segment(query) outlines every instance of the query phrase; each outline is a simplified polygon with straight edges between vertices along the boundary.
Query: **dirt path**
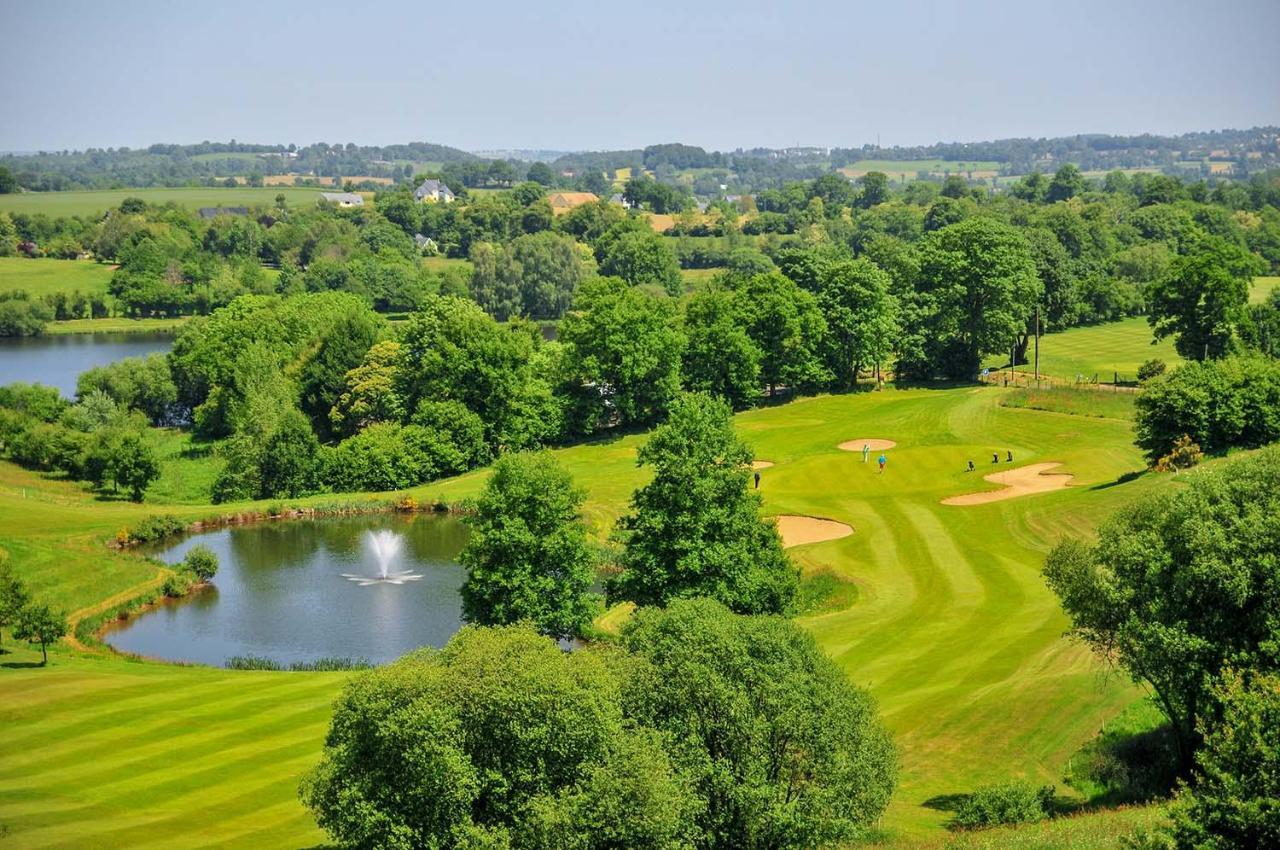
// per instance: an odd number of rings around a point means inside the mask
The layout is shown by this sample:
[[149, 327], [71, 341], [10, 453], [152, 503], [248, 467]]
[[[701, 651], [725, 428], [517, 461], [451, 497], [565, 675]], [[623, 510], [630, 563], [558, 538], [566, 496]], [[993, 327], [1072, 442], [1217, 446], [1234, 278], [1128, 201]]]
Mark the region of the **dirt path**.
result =
[[897, 446], [895, 441], [885, 439], [869, 438], [860, 438], [846, 441], [838, 445], [839, 450], [854, 452], [861, 452], [866, 445], [869, 445], [871, 451], [879, 451], [891, 449]]
[[75, 611], [68, 615], [68, 632], [63, 641], [78, 651], [91, 652], [99, 651], [95, 648], [85, 645], [75, 636], [76, 628], [80, 621], [141, 595], [150, 590], [157, 589], [169, 572], [166, 568], [158, 571], [154, 578], [131, 587], [93, 605]]
[[851, 535], [855, 530], [849, 525], [831, 520], [799, 515], [781, 515], [776, 518], [779, 531], [785, 548], [838, 539]]
[[1062, 473], [1047, 474], [1048, 470], [1061, 466], [1059, 462], [1048, 462], [1029, 465], [1015, 469], [993, 473], [984, 476], [984, 480], [1003, 485], [1005, 489], [959, 495], [942, 499], [941, 503], [947, 505], [971, 505], [982, 504], [1067, 488], [1074, 475]]

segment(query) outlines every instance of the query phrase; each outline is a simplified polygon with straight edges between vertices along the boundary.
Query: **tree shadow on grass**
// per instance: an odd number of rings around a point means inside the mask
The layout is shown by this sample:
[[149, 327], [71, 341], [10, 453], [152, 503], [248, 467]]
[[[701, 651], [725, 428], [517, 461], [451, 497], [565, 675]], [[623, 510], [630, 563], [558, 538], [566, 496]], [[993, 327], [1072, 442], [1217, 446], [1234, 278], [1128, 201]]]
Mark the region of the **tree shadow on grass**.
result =
[[922, 802], [921, 806], [938, 811], [944, 811], [953, 812], [964, 802], [972, 796], [970, 793], [958, 793], [950, 794], [936, 795]]
[[8, 662], [0, 663], [0, 668], [11, 669], [23, 669], [40, 668], [46, 666], [40, 662], [26, 662], [12, 661]]

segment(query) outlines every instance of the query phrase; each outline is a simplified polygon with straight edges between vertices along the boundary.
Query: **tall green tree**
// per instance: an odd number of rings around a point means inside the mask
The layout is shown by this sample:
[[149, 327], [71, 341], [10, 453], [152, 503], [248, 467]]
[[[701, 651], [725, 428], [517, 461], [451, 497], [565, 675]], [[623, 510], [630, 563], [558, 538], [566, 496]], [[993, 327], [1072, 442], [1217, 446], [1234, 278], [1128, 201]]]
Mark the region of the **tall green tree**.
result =
[[63, 637], [68, 632], [68, 625], [65, 613], [52, 607], [47, 603], [28, 602], [19, 612], [13, 631], [15, 639], [40, 643], [42, 654], [42, 664], [47, 666], [47, 646]]
[[1044, 571], [1049, 585], [1060, 598], [1078, 636], [1102, 656], [1150, 688], [1170, 722], [1184, 771], [1189, 773], [1201, 741], [1200, 722], [1219, 711], [1209, 686], [1227, 665], [1261, 672], [1280, 673], [1280, 582], [1275, 581], [1280, 547], [1280, 450], [1274, 448], [1189, 477], [1186, 489], [1149, 495], [1119, 512], [1100, 529], [1097, 546], [1090, 547], [1077, 540], [1065, 540], [1051, 553]]
[[1197, 755], [1197, 781], [1184, 789], [1170, 809], [1174, 846], [1180, 850], [1245, 850], [1280, 846], [1280, 741], [1280, 677], [1228, 671], [1214, 689], [1214, 699], [1221, 707], [1220, 716], [1202, 726], [1206, 743]]
[[973, 377], [983, 355], [1009, 350], [1026, 328], [1028, 319], [1043, 291], [1027, 241], [1013, 227], [988, 218], [971, 218], [925, 236], [919, 252], [920, 267], [912, 319], [916, 326], [907, 328], [923, 336], [926, 363], [921, 371], [955, 377]]
[[586, 281], [580, 289], [573, 310], [560, 325], [559, 340], [565, 345], [562, 366], [564, 388], [570, 399], [572, 426], [583, 434], [614, 424], [625, 426], [649, 424], [663, 416], [680, 387], [680, 360], [684, 341], [675, 323], [675, 311], [670, 302], [650, 295], [617, 278], [598, 278]]
[[12, 566], [6, 559], [0, 562], [0, 640], [3, 635], [3, 629], [7, 627], [11, 629], [16, 625], [19, 614], [29, 602], [29, 596], [24, 584], [14, 571]]
[[610, 583], [610, 596], [644, 605], [661, 605], [673, 599], [706, 595], [741, 613], [775, 613], [790, 609], [798, 587], [798, 572], [786, 556], [775, 523], [760, 516], [760, 496], [747, 487], [752, 452], [734, 435], [729, 404], [704, 394], [683, 394], [673, 403], [668, 419], [638, 451], [638, 465], [652, 468], [653, 480], [633, 493], [630, 512], [618, 522], [624, 548], [620, 563], [623, 571]]
[[1244, 319], [1251, 281], [1262, 269], [1260, 261], [1241, 248], [1214, 237], [1207, 237], [1198, 241], [1191, 253], [1175, 258], [1164, 275], [1150, 287], [1148, 320], [1157, 339], [1173, 336], [1175, 348], [1183, 358], [1198, 360], [1218, 358], [1230, 353], [1235, 345], [1240, 324]]
[[1067, 163], [1057, 170], [1050, 182], [1045, 193], [1045, 200], [1050, 203], [1068, 200], [1083, 193], [1086, 187], [1085, 180], [1078, 167], [1073, 163]]
[[351, 679], [337, 701], [321, 762], [303, 781], [299, 794], [322, 828], [344, 846], [369, 850], [428, 848], [471, 850], [478, 848], [572, 848], [576, 850], [618, 850], [625, 847], [684, 850], [694, 846], [693, 815], [697, 801], [663, 749], [660, 736], [630, 727], [621, 709], [619, 672], [606, 654], [589, 648], [565, 654], [555, 643], [527, 627], [483, 628], [469, 625], [440, 650], [422, 650]]
[[828, 329], [816, 297], [780, 273], [755, 276], [740, 287], [747, 323], [748, 334], [761, 350], [761, 377], [772, 396], [780, 386], [807, 391], [826, 385], [831, 377], [822, 360]]
[[660, 286], [670, 295], [678, 295], [682, 287], [679, 262], [671, 248], [667, 246], [660, 235], [647, 230], [629, 229], [609, 241], [600, 259], [601, 274], [619, 277], [631, 284], [652, 284]]
[[838, 387], [847, 388], [855, 387], [859, 371], [865, 366], [874, 366], [878, 375], [880, 366], [889, 356], [898, 332], [898, 312], [896, 300], [890, 292], [892, 282], [888, 274], [867, 259], [859, 258], [829, 265], [822, 275], [818, 299], [827, 327], [828, 364]]
[[867, 210], [889, 200], [889, 186], [888, 177], [884, 172], [870, 171], [858, 179], [861, 191], [856, 198], [856, 205]]
[[741, 296], [737, 292], [712, 285], [693, 296], [685, 306], [683, 327], [686, 340], [683, 358], [682, 372], [685, 389], [699, 392], [706, 392], [724, 399], [735, 409], [742, 409], [753, 403], [760, 396], [760, 365], [762, 353], [747, 331], [746, 311], [740, 303]]
[[738, 617], [712, 599], [673, 600], [666, 609], [642, 608], [624, 630], [623, 645], [643, 661], [624, 685], [623, 699], [630, 717], [669, 736], [672, 752], [700, 798], [697, 846], [709, 850], [745, 848], [815, 848], [863, 840], [886, 808], [896, 783], [896, 750], [876, 715], [875, 701], [819, 650], [811, 634], [783, 617]]
[[540, 632], [561, 640], [581, 634], [592, 619], [589, 591], [594, 578], [593, 560], [581, 511], [585, 492], [574, 485], [568, 472], [548, 453], [533, 454], [505, 454], [497, 461], [472, 514], [464, 519], [471, 533], [459, 561], [469, 574], [462, 588], [463, 616], [469, 622], [485, 625], [504, 625], [528, 621]]

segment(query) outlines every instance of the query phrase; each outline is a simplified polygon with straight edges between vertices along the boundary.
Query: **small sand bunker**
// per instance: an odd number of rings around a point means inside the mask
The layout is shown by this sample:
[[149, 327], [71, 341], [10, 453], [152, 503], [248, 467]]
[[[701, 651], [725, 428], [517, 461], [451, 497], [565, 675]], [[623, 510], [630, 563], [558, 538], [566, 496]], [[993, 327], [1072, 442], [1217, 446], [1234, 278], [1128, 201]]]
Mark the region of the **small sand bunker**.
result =
[[851, 535], [854, 529], [849, 525], [831, 520], [799, 515], [781, 515], [776, 517], [778, 528], [785, 548], [839, 539]]
[[984, 480], [1004, 485], [1004, 489], [949, 497], [942, 500], [943, 505], [969, 505], [982, 504], [1067, 488], [1073, 477], [1071, 474], [1061, 473], [1047, 474], [1047, 471], [1062, 465], [1056, 462], [1049, 462], [1030, 465], [1010, 470], [993, 473], [984, 476]]
[[871, 438], [859, 438], [841, 443], [838, 447], [841, 450], [853, 452], [862, 452], [864, 445], [869, 445], [871, 451], [880, 451], [890, 449], [896, 447], [896, 442], [891, 440]]
[[769, 468], [775, 465], [773, 461], [760, 460], [752, 461], [751, 468], [757, 470]]

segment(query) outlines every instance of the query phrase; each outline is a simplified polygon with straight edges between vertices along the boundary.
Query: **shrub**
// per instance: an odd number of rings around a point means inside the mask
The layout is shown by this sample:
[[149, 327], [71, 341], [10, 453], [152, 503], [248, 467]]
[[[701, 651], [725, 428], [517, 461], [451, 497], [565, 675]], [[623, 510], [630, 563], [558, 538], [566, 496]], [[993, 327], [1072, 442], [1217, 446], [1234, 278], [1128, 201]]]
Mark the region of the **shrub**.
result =
[[126, 532], [128, 540], [133, 543], [143, 543], [156, 541], [168, 536], [185, 531], [186, 525], [184, 521], [173, 515], [152, 515], [144, 518]]
[[1137, 399], [1136, 443], [1153, 463], [1172, 451], [1178, 438], [1187, 435], [1207, 453], [1221, 452], [1235, 446], [1258, 447], [1280, 439], [1280, 361], [1254, 356], [1187, 363], [1173, 371], [1150, 381]]
[[208, 582], [216, 573], [218, 569], [218, 560], [216, 555], [208, 546], [201, 544], [194, 547], [188, 551], [182, 562], [183, 569], [188, 572], [199, 582]]
[[346, 657], [322, 657], [311, 661], [293, 662], [289, 665], [289, 670], [297, 672], [325, 672], [348, 671], [371, 669], [373, 665], [366, 659], [361, 658], [357, 659]]
[[244, 656], [233, 656], [228, 658], [224, 665], [227, 669], [238, 670], [258, 670], [279, 671], [284, 668], [277, 662], [269, 658], [259, 656], [248, 655]]
[[1140, 382], [1145, 382], [1153, 378], [1160, 376], [1166, 372], [1167, 366], [1164, 361], [1157, 358], [1153, 358], [1146, 361], [1140, 365], [1137, 371], [1137, 377]]
[[1154, 466], [1156, 472], [1176, 472], [1199, 464], [1203, 459], [1204, 454], [1198, 445], [1192, 441], [1189, 436], [1183, 435], [1175, 441], [1173, 448], [1168, 454], [1160, 458]]
[[976, 828], [1003, 825], [1030, 823], [1042, 820], [1050, 814], [1055, 791], [1053, 786], [1037, 787], [1025, 781], [1016, 781], [1004, 784], [980, 787], [960, 802], [955, 811], [952, 825], [957, 828]]
[[188, 594], [194, 582], [189, 574], [185, 572], [176, 572], [166, 577], [160, 588], [162, 595], [169, 598], [180, 598]]

